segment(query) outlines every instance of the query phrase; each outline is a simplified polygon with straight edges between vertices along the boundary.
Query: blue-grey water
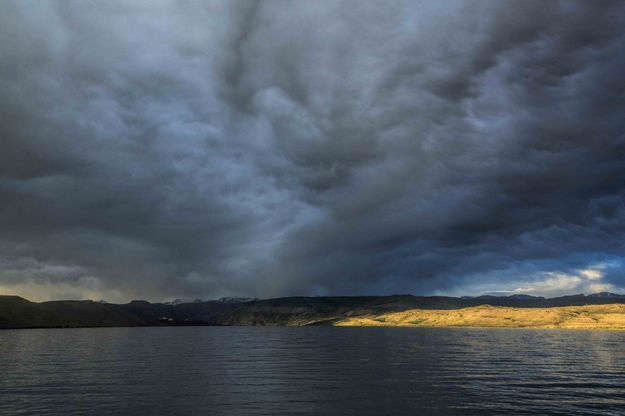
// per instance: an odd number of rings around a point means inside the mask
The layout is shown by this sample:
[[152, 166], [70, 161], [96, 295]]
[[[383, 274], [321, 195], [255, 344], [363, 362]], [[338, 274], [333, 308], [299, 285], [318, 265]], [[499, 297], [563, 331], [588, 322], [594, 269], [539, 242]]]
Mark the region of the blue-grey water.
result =
[[512, 415], [516, 414], [555, 415], [625, 415], [625, 332], [597, 331], [471, 329], [287, 327], [162, 327], [146, 328], [0, 330], [0, 415], [299, 415]]

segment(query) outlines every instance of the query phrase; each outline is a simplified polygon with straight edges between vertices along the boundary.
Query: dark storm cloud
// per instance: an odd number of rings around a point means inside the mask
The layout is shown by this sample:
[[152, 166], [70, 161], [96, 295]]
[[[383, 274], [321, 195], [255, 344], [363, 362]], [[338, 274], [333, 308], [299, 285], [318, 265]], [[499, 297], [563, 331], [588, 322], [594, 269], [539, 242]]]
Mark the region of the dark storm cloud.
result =
[[252, 295], [467, 292], [522, 289], [531, 293], [623, 288], [622, 265], [625, 224], [625, 120], [623, 116], [625, 93], [625, 6], [616, 2], [392, 2], [383, 6], [378, 2], [54, 2], [8, 1], [0, 4], [0, 290], [38, 298], [101, 296], [113, 299]]

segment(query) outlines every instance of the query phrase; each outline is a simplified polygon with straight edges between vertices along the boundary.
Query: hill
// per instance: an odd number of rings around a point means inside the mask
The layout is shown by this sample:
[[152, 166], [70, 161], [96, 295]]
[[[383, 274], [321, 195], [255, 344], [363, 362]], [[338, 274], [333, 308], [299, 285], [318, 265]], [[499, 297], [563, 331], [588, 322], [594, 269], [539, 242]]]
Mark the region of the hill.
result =
[[336, 326], [364, 326], [439, 327], [491, 327], [514, 328], [556, 328], [579, 329], [625, 329], [625, 304], [612, 304], [610, 305], [594, 305], [542, 308], [523, 308], [497, 307], [486, 305], [453, 310], [413, 310], [347, 318], [336, 322]]
[[[125, 304], [114, 304], [89, 301], [56, 301], [35, 303], [17, 296], [0, 296], [0, 328], [100, 327], [109, 326], [211, 325], [331, 325], [336, 324], [347, 325], [364, 324], [376, 325], [380, 322], [406, 324], [422, 318], [438, 325], [444, 315], [453, 322], [460, 322], [457, 314], [462, 313], [465, 318], [468, 312], [458, 312], [468, 308], [483, 307], [501, 307], [498, 313], [515, 309], [526, 310], [524, 314], [511, 316], [526, 317], [559, 307], [584, 307], [588, 305], [606, 305], [625, 304], [625, 295], [602, 293], [588, 296], [577, 295], [549, 298], [516, 295], [505, 297], [490, 296], [470, 297], [414, 296], [408, 295], [343, 297], [292, 297], [260, 300], [188, 302], [154, 303], [138, 300]], [[468, 325], [482, 325], [480, 320], [468, 321]]]

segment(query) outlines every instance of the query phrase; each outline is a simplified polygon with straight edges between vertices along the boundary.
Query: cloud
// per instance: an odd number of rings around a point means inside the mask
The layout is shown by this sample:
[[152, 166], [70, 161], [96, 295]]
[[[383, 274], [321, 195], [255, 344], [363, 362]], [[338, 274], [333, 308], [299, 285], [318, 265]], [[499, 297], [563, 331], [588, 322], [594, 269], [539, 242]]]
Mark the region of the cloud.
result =
[[622, 285], [618, 286], [605, 279], [610, 272], [622, 270], [622, 261], [613, 261], [588, 264], [585, 268], [579, 269], [563, 270], [559, 263], [560, 271], [541, 271], [529, 272], [525, 269], [523, 273], [508, 269], [499, 272], [505, 277], [499, 276], [499, 281], [488, 281], [472, 286], [455, 289], [459, 293], [478, 295], [488, 293], [503, 295], [526, 294], [532, 295], [552, 297], [583, 293], [613, 292], [622, 293], [625, 289]]
[[[625, 132], [622, 97], [625, 62], [625, 8], [618, 2], [419, 2], [392, 2], [383, 8], [376, 2], [237, 2], [162, 2], [41, 2], [7, 1], [0, 4], [0, 138], [0, 247], [7, 262], [32, 261], [41, 266], [16, 274], [6, 265], [0, 275], [2, 292], [23, 292], [24, 281], [41, 288], [39, 298], [62, 296], [53, 287], [76, 286], [75, 296], [129, 298], [212, 297], [224, 295], [276, 296], [298, 294], [445, 293], [498, 284], [502, 289], [529, 276], [552, 276], [624, 256]], [[605, 276], [605, 284], [623, 287], [620, 266]], [[552, 290], [538, 285], [535, 293]]]

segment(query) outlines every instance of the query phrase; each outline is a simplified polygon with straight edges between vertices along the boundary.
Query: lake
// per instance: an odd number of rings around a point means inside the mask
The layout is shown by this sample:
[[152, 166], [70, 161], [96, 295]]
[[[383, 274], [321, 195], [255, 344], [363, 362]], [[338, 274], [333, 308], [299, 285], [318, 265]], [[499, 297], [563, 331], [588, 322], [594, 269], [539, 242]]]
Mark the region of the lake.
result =
[[548, 330], [296, 327], [154, 327], [146, 328], [0, 330], [0, 415], [298, 415], [513, 415], [517, 414], [554, 415], [625, 415], [625, 332]]

